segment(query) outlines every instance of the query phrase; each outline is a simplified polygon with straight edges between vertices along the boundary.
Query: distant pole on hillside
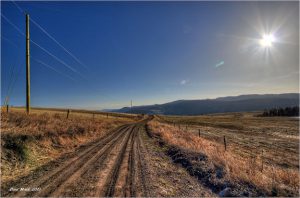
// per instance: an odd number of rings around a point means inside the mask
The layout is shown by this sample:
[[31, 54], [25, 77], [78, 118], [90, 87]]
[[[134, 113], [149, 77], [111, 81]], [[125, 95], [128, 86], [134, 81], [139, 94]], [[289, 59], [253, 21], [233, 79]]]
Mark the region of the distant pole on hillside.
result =
[[9, 98], [10, 97], [6, 96], [4, 104], [4, 106], [8, 105]]
[[26, 14], [26, 111], [28, 115], [30, 111], [30, 41], [29, 24], [29, 16], [30, 15]]

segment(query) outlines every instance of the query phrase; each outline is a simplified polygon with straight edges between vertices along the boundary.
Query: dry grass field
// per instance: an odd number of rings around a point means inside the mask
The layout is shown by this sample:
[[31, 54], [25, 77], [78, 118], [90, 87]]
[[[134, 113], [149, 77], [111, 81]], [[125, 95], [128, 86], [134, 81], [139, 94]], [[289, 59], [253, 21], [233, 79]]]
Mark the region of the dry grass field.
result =
[[[257, 113], [234, 113], [199, 116], [145, 116], [122, 114], [110, 114], [80, 110], [72, 110], [67, 119], [67, 109], [33, 109], [28, 116], [22, 108], [11, 108], [8, 114], [3, 108], [1, 118], [1, 179], [4, 196], [88, 196], [131, 196], [135, 195], [156, 196], [299, 196], [299, 122], [298, 118], [257, 117]], [[25, 187], [39, 187], [41, 191], [37, 192], [30, 192], [22, 191], [10, 192], [10, 187]], [[226, 139], [226, 151], [224, 145], [224, 135]], [[82, 188], [78, 189], [79, 184]]]
[[96, 112], [80, 111], [72, 110], [67, 120], [67, 110], [51, 109], [33, 109], [28, 117], [23, 108], [12, 108], [7, 115], [5, 107], [1, 116], [1, 181], [6, 182], [20, 177], [26, 175], [36, 168], [41, 166], [54, 159], [58, 158], [65, 153], [72, 152], [79, 146], [87, 142], [90, 142], [109, 133], [109, 130], [124, 124], [133, 122], [137, 119], [135, 115], [110, 114], [109, 116]]
[[182, 130], [193, 133], [198, 134], [200, 129], [200, 137], [222, 144], [224, 135], [226, 138], [228, 149], [242, 156], [248, 157], [259, 156], [264, 152], [263, 156], [266, 163], [275, 164], [282, 167], [299, 169], [299, 118], [281, 117], [257, 117], [258, 113], [230, 113], [228, 114], [218, 114], [205, 116], [177, 117], [170, 116], [161, 118], [164, 120], [171, 123], [175, 122], [177, 127], [180, 125]]
[[[266, 191], [269, 195], [278, 196], [294, 196], [298, 194], [299, 186], [299, 118], [263, 117], [257, 117], [257, 113], [229, 113], [227, 114], [220, 114], [201, 116], [156, 116], [156, 119], [150, 122], [150, 128], [153, 133], [159, 136], [169, 144], [184, 149], [205, 154], [212, 162], [217, 167], [223, 167], [226, 173], [225, 180], [232, 181], [239, 183], [247, 182], [254, 185], [258, 188]], [[224, 137], [225, 135], [227, 147], [225, 152], [224, 143]]]
[[205, 187], [195, 178], [191, 177], [185, 169], [176, 164], [168, 157], [157, 143], [157, 139], [150, 137], [146, 126], [153, 116], [139, 116], [131, 115], [129, 119], [120, 114], [116, 117], [99, 115], [93, 118], [89, 112], [80, 113], [72, 111], [67, 120], [66, 111], [33, 110], [29, 116], [19, 109], [12, 109], [10, 113], [1, 113], [1, 130], [2, 134], [1, 145], [1, 197], [147, 197], [176, 196], [181, 197], [214, 196], [210, 189]]

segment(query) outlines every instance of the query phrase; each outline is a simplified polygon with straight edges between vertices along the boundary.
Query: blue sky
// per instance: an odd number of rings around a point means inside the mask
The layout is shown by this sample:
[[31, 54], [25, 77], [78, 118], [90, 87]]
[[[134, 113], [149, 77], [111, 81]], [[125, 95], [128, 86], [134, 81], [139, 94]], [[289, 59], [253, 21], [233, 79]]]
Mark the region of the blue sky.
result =
[[[19, 7], [29, 13], [31, 18], [44, 29], [77, 58], [79, 63], [48, 37], [31, 21], [30, 26], [31, 39], [67, 64], [63, 65], [31, 42], [31, 106], [67, 107], [93, 109], [117, 108], [129, 105], [131, 99], [135, 105], [162, 103], [180, 99], [194, 99], [213, 98], [221, 96], [260, 93], [282, 93], [299, 92], [299, 2], [266, 2], [262, 3], [252, 2], [16, 2]], [[2, 105], [8, 92], [11, 71], [13, 67], [18, 75], [10, 95], [10, 105], [25, 105], [25, 39], [4, 17], [14, 24], [25, 34], [25, 17], [12, 2], [1, 2], [1, 3], [1, 100]], [[263, 34], [272, 34], [276, 39], [270, 48], [259, 45]], [[60, 74], [42, 65], [39, 61], [45, 63], [61, 73]], [[69, 70], [66, 65], [73, 67]]]

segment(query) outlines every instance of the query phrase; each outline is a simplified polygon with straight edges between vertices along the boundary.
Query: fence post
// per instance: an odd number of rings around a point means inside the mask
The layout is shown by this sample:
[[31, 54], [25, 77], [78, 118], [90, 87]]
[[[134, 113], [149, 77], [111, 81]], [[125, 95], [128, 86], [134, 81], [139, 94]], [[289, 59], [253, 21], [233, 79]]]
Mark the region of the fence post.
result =
[[67, 115], [67, 120], [69, 118], [70, 110], [68, 108]]
[[6, 108], [6, 112], [9, 113], [9, 105], [7, 105]]
[[224, 146], [226, 152], [227, 145], [226, 141], [226, 137], [224, 135]]
[[200, 138], [200, 129], [198, 129], [198, 132]]
[[262, 164], [261, 165], [261, 172], [263, 172], [264, 161], [263, 160], [264, 150], [262, 148], [261, 160]]

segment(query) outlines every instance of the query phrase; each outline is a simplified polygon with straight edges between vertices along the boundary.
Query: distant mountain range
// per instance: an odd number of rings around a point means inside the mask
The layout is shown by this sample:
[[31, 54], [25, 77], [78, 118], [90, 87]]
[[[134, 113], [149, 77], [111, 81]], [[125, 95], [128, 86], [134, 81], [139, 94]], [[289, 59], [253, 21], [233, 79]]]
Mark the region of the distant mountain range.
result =
[[222, 97], [214, 99], [192, 100], [180, 100], [168, 103], [143, 106], [135, 106], [131, 108], [129, 107], [125, 107], [121, 109], [111, 111], [115, 112], [128, 113], [151, 114], [178, 115], [197, 115], [215, 113], [233, 112], [256, 111], [278, 107], [299, 106], [299, 93], [287, 93], [283, 94], [268, 94], [260, 95], [256, 94], [235, 96]]

